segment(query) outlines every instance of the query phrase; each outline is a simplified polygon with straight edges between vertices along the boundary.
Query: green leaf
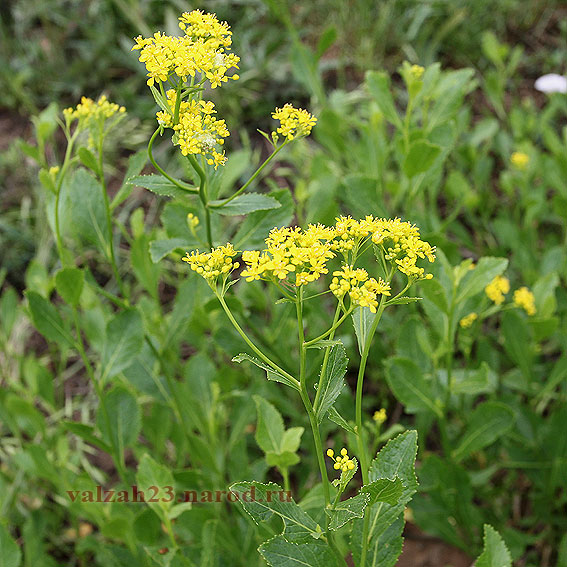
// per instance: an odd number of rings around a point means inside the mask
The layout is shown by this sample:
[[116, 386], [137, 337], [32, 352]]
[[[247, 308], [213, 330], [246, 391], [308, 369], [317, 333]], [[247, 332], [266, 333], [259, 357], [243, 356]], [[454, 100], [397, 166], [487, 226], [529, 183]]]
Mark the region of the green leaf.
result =
[[78, 150], [78, 155], [81, 162], [84, 166], [91, 170], [98, 175], [99, 173], [99, 164], [96, 157], [94, 155], [87, 147], [81, 146]]
[[[323, 349], [328, 347], [332, 347], [336, 345], [342, 344], [342, 341], [339, 339], [336, 339], [332, 340], [321, 340], [307, 346], [308, 350], [310, 348]], [[290, 302], [292, 301], [285, 298], [283, 298], [287, 300], [286, 301]]]
[[233, 356], [232, 362], [236, 362], [239, 363], [245, 360], [250, 362], [262, 369], [266, 371], [267, 375], [267, 379], [271, 381], [276, 381], [287, 385], [299, 391], [299, 387], [296, 383], [291, 381], [288, 377], [278, 372], [273, 369], [268, 365], [262, 361], [245, 353], [241, 353], [234, 357]]
[[91, 173], [81, 168], [71, 177], [66, 179], [63, 183], [60, 206], [60, 219], [64, 219], [63, 224], [78, 240], [97, 246], [108, 258], [110, 251], [108, 238], [109, 230], [108, 220], [106, 216], [105, 203], [102, 192], [103, 188], [97, 180]]
[[357, 339], [360, 355], [364, 351], [372, 323], [374, 320], [375, 314], [372, 313], [368, 307], [357, 307], [352, 314], [354, 328]]
[[362, 518], [366, 507], [370, 502], [371, 498], [369, 494], [361, 492], [355, 496], [344, 501], [340, 501], [334, 509], [326, 509], [325, 511], [330, 519], [329, 524], [329, 529], [334, 530], [338, 530], [349, 521], [355, 518]]
[[440, 417], [443, 415], [439, 406], [435, 401], [431, 384], [425, 379], [422, 369], [417, 366], [412, 360], [399, 357], [388, 359], [386, 373], [387, 381], [394, 394], [399, 401], [406, 406], [405, 410], [409, 413], [415, 413], [421, 411], [426, 411], [431, 412]]
[[400, 297], [386, 302], [386, 306], [387, 305], [403, 304], [404, 305], [417, 302], [418, 301], [422, 300], [422, 298], [420, 297], [412, 297], [402, 296]]
[[494, 392], [497, 384], [497, 379], [494, 372], [490, 368], [484, 360], [478, 369], [472, 370], [465, 369], [461, 374], [454, 372], [454, 379], [452, 390], [452, 394], [462, 394], [475, 396], [482, 393]]
[[318, 421], [321, 423], [327, 412], [333, 405], [342, 390], [344, 386], [344, 377], [346, 373], [348, 362], [345, 349], [342, 343], [331, 347], [327, 365], [325, 369], [325, 374], [320, 376], [319, 385], [321, 392], [318, 402], [318, 406], [315, 410]]
[[282, 451], [296, 452], [299, 448], [301, 440], [302, 435], [304, 431], [304, 427], [293, 427], [286, 430], [282, 439], [281, 446]]
[[[403, 528], [403, 515], [405, 507], [417, 489], [418, 485], [414, 469], [417, 450], [417, 431], [406, 431], [388, 442], [380, 451], [370, 466], [369, 475], [370, 484], [382, 479], [388, 479], [394, 481], [397, 477], [403, 484], [403, 492], [397, 504], [393, 506], [385, 502], [378, 502], [370, 507], [367, 512], [370, 518], [369, 538], [367, 544], [369, 550], [366, 567], [373, 565], [381, 565], [393, 566], [392, 557], [398, 557], [402, 545], [401, 536]], [[351, 543], [355, 564], [360, 566], [360, 555], [362, 544], [362, 520], [355, 520], [351, 539]]]
[[462, 460], [474, 452], [480, 450], [489, 445], [508, 432], [513, 427], [515, 420], [514, 411], [504, 404], [499, 402], [487, 401], [477, 406], [470, 416], [467, 425], [466, 430], [457, 447], [453, 452], [454, 459], [458, 462]]
[[317, 44], [316, 56], [318, 60], [337, 39], [337, 31], [334, 25], [330, 25], [325, 29], [321, 35]]
[[321, 527], [305, 512], [294, 502], [291, 496], [274, 483], [264, 484], [254, 481], [249, 482], [245, 481], [235, 483], [229, 487], [231, 492], [238, 494], [238, 500], [244, 509], [252, 518], [256, 524], [270, 519], [274, 513], [281, 517], [284, 523], [284, 531], [282, 535], [288, 542], [298, 543], [312, 542], [322, 535]]
[[512, 559], [509, 551], [505, 543], [500, 535], [492, 526], [485, 524], [484, 527], [484, 546], [483, 551], [476, 561], [475, 567], [512, 567]]
[[150, 242], [149, 250], [151, 259], [153, 263], [157, 263], [163, 259], [166, 256], [178, 249], [181, 249], [185, 251], [189, 250], [195, 247], [195, 241], [190, 241], [189, 239], [179, 238], [172, 238], [168, 239], [154, 240]]
[[67, 421], [63, 421], [62, 426], [71, 433], [78, 436], [85, 441], [99, 448], [109, 454], [112, 452], [112, 448], [103, 440], [94, 434], [94, 427], [90, 425], [77, 422]]
[[297, 544], [288, 542], [282, 535], [275, 537], [261, 545], [258, 550], [270, 566], [275, 567], [337, 567], [337, 558], [330, 548], [325, 542], [318, 540], [307, 543]]
[[33, 291], [26, 291], [25, 295], [28, 301], [28, 305], [33, 323], [39, 332], [47, 339], [55, 342], [60, 346], [72, 346], [76, 343], [73, 338], [66, 328], [61, 317], [53, 305], [38, 293]]
[[253, 398], [255, 402], [257, 410], [257, 425], [255, 439], [259, 446], [265, 453], [272, 452], [277, 454], [281, 452], [282, 443], [285, 431], [284, 426], [283, 419], [277, 409], [263, 398], [256, 395]]
[[[155, 461], [150, 455], [146, 453], [140, 459], [136, 476], [136, 481], [138, 489], [144, 492], [145, 500], [155, 513], [163, 520], [174, 503], [174, 498], [170, 499], [169, 488], [172, 492], [174, 488], [174, 480], [173, 475], [169, 468]], [[149, 500], [152, 498], [158, 501], [152, 502]]]
[[534, 350], [532, 345], [534, 344], [532, 332], [527, 323], [526, 318], [519, 313], [514, 311], [505, 313], [502, 319], [501, 329], [504, 337], [504, 344], [506, 351], [512, 360], [517, 363], [525, 377], [530, 381], [533, 369], [533, 364]]
[[97, 425], [105, 441], [114, 448], [118, 455], [122, 455], [125, 449], [134, 445], [140, 432], [141, 426], [141, 411], [136, 399], [127, 389], [121, 386], [117, 386], [104, 394], [104, 403], [99, 406], [97, 413]]
[[184, 190], [175, 185], [160, 175], [140, 175], [132, 177], [127, 180], [128, 184], [145, 188], [158, 195], [182, 199], [186, 199], [188, 195], [195, 192], [196, 188], [185, 184], [179, 180], [178, 182], [184, 186], [187, 186], [187, 190]]
[[22, 554], [20, 548], [12, 538], [10, 534], [6, 528], [0, 524], [0, 567], [19, 567], [21, 562]]
[[424, 140], [419, 140], [412, 143], [403, 163], [402, 170], [407, 177], [411, 178], [419, 174], [427, 172], [431, 167], [441, 152], [441, 147]]
[[129, 197], [135, 185], [128, 181], [135, 176], [139, 175], [148, 160], [147, 150], [143, 149], [130, 156], [128, 160], [128, 165], [126, 173], [124, 175], [124, 181], [121, 187], [114, 197], [111, 204], [111, 210], [113, 210], [125, 200]]
[[141, 350], [144, 339], [144, 334], [141, 316], [137, 310], [133, 309], [129, 309], [121, 312], [112, 319], [108, 324], [106, 328], [106, 336], [102, 354], [102, 370], [101, 381], [103, 382], [125, 370], [133, 363], [136, 356]]
[[248, 215], [242, 223], [233, 239], [235, 249], [255, 249], [264, 245], [264, 240], [268, 235], [271, 229], [275, 227], [280, 228], [286, 226], [292, 221], [294, 209], [294, 203], [290, 191], [286, 189], [274, 191], [267, 195], [274, 198], [282, 205], [279, 208], [266, 211], [257, 211]]
[[504, 258], [488, 257], [482, 257], [479, 261], [475, 268], [468, 273], [460, 282], [457, 290], [456, 303], [460, 303], [482, 291], [495, 277], [502, 274], [506, 269], [508, 265], [508, 260]]
[[382, 478], [362, 487], [360, 491], [365, 493], [369, 493], [371, 498], [370, 505], [374, 504], [376, 502], [384, 502], [394, 507], [400, 500], [402, 496], [404, 488], [402, 481], [397, 476], [393, 480]]
[[212, 201], [209, 204], [209, 208], [218, 214], [232, 216], [249, 214], [256, 211], [276, 209], [281, 207], [281, 203], [271, 196], [256, 193], [246, 193], [237, 197], [231, 201], [223, 205], [224, 200]]
[[328, 418], [335, 423], [341, 427], [345, 430], [353, 434], [357, 434], [355, 428], [348, 423], [337, 411], [334, 407], [331, 407], [327, 413]]
[[57, 272], [55, 279], [56, 289], [58, 293], [66, 303], [74, 307], [78, 306], [84, 283], [84, 275], [83, 271], [77, 268], [63, 268]]
[[402, 129], [403, 125], [395, 106], [393, 97], [391, 92], [390, 79], [386, 72], [368, 71], [365, 77], [365, 83], [373, 99], [384, 116], [389, 122], [395, 125], [398, 129]]

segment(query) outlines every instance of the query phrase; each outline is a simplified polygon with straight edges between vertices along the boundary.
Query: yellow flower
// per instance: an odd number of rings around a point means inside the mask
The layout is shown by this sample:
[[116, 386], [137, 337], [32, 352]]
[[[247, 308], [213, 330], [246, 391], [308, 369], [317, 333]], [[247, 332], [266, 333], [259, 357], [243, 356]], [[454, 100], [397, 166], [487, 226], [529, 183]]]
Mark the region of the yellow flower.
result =
[[182, 260], [188, 263], [193, 271], [195, 271], [203, 277], [213, 289], [216, 284], [219, 277], [227, 277], [231, 272], [239, 267], [239, 262], [233, 262], [233, 258], [237, 253], [229, 242], [228, 242], [226, 246], [222, 246], [212, 249], [210, 253], [201, 253], [197, 250], [187, 254]]
[[153, 85], [155, 81], [166, 82], [173, 73], [184, 82], [190, 77], [195, 77], [197, 73], [210, 81], [211, 87], [215, 88], [230, 78], [237, 80], [239, 75], [226, 76], [227, 71], [232, 68], [238, 69], [239, 57], [229, 51], [231, 43], [231, 34], [228, 24], [219, 22], [214, 14], [206, 14], [197, 10], [182, 14], [179, 27], [186, 32], [183, 37], [168, 36], [157, 31], [152, 38], [137, 37], [132, 50], [140, 50], [139, 60], [145, 64], [148, 78], [148, 85]]
[[387, 414], [385, 409], [381, 408], [380, 410], [374, 412], [373, 419], [376, 423], [380, 425], [384, 423], [387, 419]]
[[423, 67], [419, 65], [415, 64], [411, 66], [410, 71], [411, 75], [415, 80], [419, 80], [421, 79], [423, 75], [425, 70], [424, 67]]
[[326, 454], [334, 461], [334, 469], [339, 471], [339, 468], [342, 472], [346, 472], [350, 470], [354, 470], [355, 464], [353, 460], [348, 457], [348, 453], [346, 447], [340, 450], [341, 455], [334, 458], [334, 452], [332, 449], [328, 449]]
[[188, 213], [187, 218], [187, 222], [189, 227], [196, 228], [199, 224], [199, 218], [192, 213]]
[[477, 320], [478, 316], [476, 312], [471, 312], [471, 313], [461, 319], [459, 323], [462, 328], [467, 328], [471, 327], [473, 323]]
[[502, 276], [496, 276], [489, 285], [485, 287], [485, 292], [489, 299], [493, 301], [497, 305], [501, 305], [504, 301], [504, 295], [510, 291], [510, 287], [509, 280]]
[[521, 152], [515, 152], [511, 154], [510, 160], [511, 164], [518, 169], [523, 171], [526, 170], [530, 160], [529, 156], [525, 153]]
[[230, 135], [224, 120], [218, 120], [213, 116], [216, 112], [214, 105], [211, 101], [181, 101], [179, 109], [179, 122], [174, 125], [173, 118], [177, 97], [176, 90], [170, 89], [167, 93], [167, 100], [171, 113], [162, 111], [156, 114], [159, 123], [166, 127], [171, 128], [175, 131], [173, 138], [174, 144], [179, 146], [183, 155], [194, 155], [201, 154], [205, 156], [208, 164], [217, 167], [226, 163], [226, 158], [224, 152], [219, 152], [215, 147], [224, 145], [224, 139]]
[[[317, 119], [307, 111], [302, 109], [296, 109], [289, 103], [282, 108], [276, 108], [272, 115], [272, 117], [280, 122], [280, 126], [275, 131], [290, 140], [299, 137], [309, 135], [313, 126], [316, 124]], [[273, 133], [272, 138], [278, 138]]]
[[83, 96], [80, 102], [75, 109], [69, 108], [63, 110], [64, 117], [70, 122], [76, 119], [80, 122], [88, 123], [92, 121], [104, 120], [113, 116], [118, 113], [125, 113], [125, 107], [109, 102], [105, 95], [101, 95], [96, 102], [89, 98]]
[[536, 312], [535, 302], [535, 298], [533, 294], [527, 287], [523, 286], [516, 290], [513, 297], [514, 303], [517, 306], [524, 309], [529, 316], [533, 316]]

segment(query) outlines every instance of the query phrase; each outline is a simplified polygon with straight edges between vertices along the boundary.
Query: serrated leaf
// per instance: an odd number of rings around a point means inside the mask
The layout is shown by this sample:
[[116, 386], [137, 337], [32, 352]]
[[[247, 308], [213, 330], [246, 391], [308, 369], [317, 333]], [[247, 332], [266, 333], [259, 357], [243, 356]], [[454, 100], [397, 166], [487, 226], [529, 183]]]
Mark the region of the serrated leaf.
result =
[[470, 416], [467, 425], [465, 432], [453, 454], [454, 459], [458, 462], [462, 460], [472, 453], [482, 449], [491, 444], [511, 429], [514, 425], [515, 417], [513, 410], [504, 404], [499, 402], [487, 401], [477, 406]]
[[237, 197], [231, 201], [223, 205], [224, 200], [212, 201], [208, 204], [211, 210], [218, 214], [231, 216], [244, 215], [258, 211], [276, 209], [281, 207], [280, 202], [270, 196], [257, 193], [246, 193]]
[[325, 542], [318, 540], [308, 543], [296, 544], [288, 542], [284, 537], [280, 535], [262, 544], [258, 549], [268, 564], [274, 567], [337, 567], [337, 559], [329, 546]]
[[299, 391], [299, 388], [297, 384], [289, 379], [288, 377], [278, 372], [268, 365], [262, 361], [245, 353], [241, 353], [236, 356], [232, 358], [232, 362], [236, 362], [239, 363], [245, 360], [250, 362], [267, 372], [267, 379], [271, 381], [276, 381], [287, 385]]
[[124, 181], [118, 192], [116, 194], [113, 199], [110, 207], [112, 211], [126, 199], [131, 193], [134, 187], [134, 185], [128, 181], [135, 176], [139, 175], [148, 160], [147, 150], [145, 149], [137, 152], [128, 158], [128, 166], [125, 174], [124, 175]]
[[356, 435], [356, 431], [354, 427], [349, 424], [337, 411], [334, 407], [331, 407], [327, 413], [328, 418], [335, 423], [341, 427], [345, 430], [351, 433]]
[[359, 491], [370, 494], [370, 506], [376, 502], [384, 502], [394, 507], [399, 501], [402, 496], [404, 487], [402, 481], [397, 476], [392, 480], [382, 478], [363, 486]]
[[135, 309], [128, 309], [119, 313], [107, 324], [105, 341], [102, 354], [102, 367], [103, 369], [100, 380], [103, 382], [125, 370], [133, 363], [136, 356], [141, 350], [144, 338], [144, 334], [142, 320], [139, 312]]
[[147, 189], [157, 195], [185, 199], [190, 194], [195, 192], [196, 188], [183, 183], [182, 181], [177, 180], [182, 186], [187, 186], [187, 190], [182, 189], [172, 183], [160, 175], [141, 175], [132, 177], [127, 180], [129, 184]]
[[68, 331], [65, 326], [62, 319], [54, 306], [37, 292], [27, 290], [25, 294], [33, 323], [39, 332], [47, 339], [55, 342], [61, 346], [74, 346], [74, 340], [72, 336]]
[[355, 519], [351, 536], [351, 544], [356, 567], [394, 567], [397, 563], [402, 550], [403, 542], [402, 534], [404, 525], [403, 517], [399, 517], [382, 531], [378, 533], [374, 531], [368, 542], [367, 547], [366, 564], [362, 566], [360, 554], [363, 526], [363, 520]]
[[512, 559], [509, 551], [505, 543], [500, 535], [492, 526], [485, 524], [484, 527], [484, 548], [482, 553], [475, 562], [475, 567], [512, 567]]
[[386, 305], [404, 304], [408, 304], [416, 302], [422, 300], [422, 298], [420, 297], [411, 297], [403, 296], [396, 299], [391, 300], [386, 302]]
[[325, 510], [330, 520], [329, 523], [329, 529], [334, 530], [339, 529], [349, 521], [355, 518], [362, 518], [366, 507], [370, 502], [371, 498], [369, 494], [361, 492], [355, 496], [343, 501], [340, 501], [334, 509], [327, 509]]
[[315, 412], [320, 424], [330, 407], [332, 407], [344, 386], [344, 377], [348, 364], [348, 360], [344, 346], [340, 343], [331, 347], [330, 353], [324, 375], [320, 376], [319, 385], [321, 392]]
[[274, 513], [281, 517], [285, 527], [282, 536], [289, 542], [298, 543], [312, 542], [320, 537], [322, 533], [320, 526], [294, 502], [291, 496], [274, 483], [264, 484], [254, 481], [249, 482], [245, 481], [232, 484], [229, 489], [239, 495], [238, 500], [244, 509], [252, 518], [256, 524], [270, 519]]

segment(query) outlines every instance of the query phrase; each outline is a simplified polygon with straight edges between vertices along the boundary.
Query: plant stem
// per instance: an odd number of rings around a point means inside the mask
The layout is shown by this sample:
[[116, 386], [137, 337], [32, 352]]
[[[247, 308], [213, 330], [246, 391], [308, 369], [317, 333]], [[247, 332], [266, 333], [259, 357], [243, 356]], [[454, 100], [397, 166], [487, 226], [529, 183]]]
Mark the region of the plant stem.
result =
[[333, 324], [331, 328], [321, 335], [315, 338], [304, 343], [304, 345], [306, 348], [325, 338], [327, 336], [334, 332], [345, 320], [352, 312], [354, 308], [350, 307], [344, 314], [340, 319]]
[[[317, 411], [319, 404], [321, 392], [324, 388], [324, 384], [323, 379], [326, 378], [326, 369], [330, 353], [331, 348], [330, 346], [325, 349], [325, 353], [320, 373], [320, 378], [316, 393], [315, 399], [313, 405], [315, 411]], [[329, 336], [329, 340], [333, 340], [336, 328], [334, 329], [332, 328], [336, 325], [340, 315], [341, 306], [338, 302], [335, 313], [332, 326], [331, 328], [333, 329]]]
[[204, 171], [197, 161], [194, 156], [188, 153], [187, 157], [192, 166], [198, 174], [200, 181], [199, 196], [204, 208], [205, 212], [206, 230], [208, 243], [211, 248], [213, 248], [213, 243], [212, 239], [210, 211], [208, 204], [208, 200], [206, 183], [207, 179]]
[[158, 164], [153, 155], [153, 144], [157, 136], [161, 130], [159, 126], [151, 137], [148, 143], [148, 156], [150, 161], [154, 167], [162, 176], [168, 180], [177, 187], [181, 189], [186, 192], [195, 194], [198, 193], [198, 189], [182, 183], [169, 175], [162, 167]]
[[247, 189], [250, 184], [256, 179], [263, 170], [281, 150], [290, 142], [287, 138], [280, 146], [276, 147], [272, 153], [260, 166], [243, 186], [240, 187], [236, 192], [221, 203], [213, 207], [216, 208], [220, 208], [224, 206], [230, 202], [238, 196]]
[[[298, 334], [300, 354], [300, 395], [308, 415], [314, 440], [318, 463], [322, 480], [326, 509], [331, 507], [329, 484], [320, 432], [319, 428], [319, 424], [309, 397], [306, 384], [306, 350], [303, 323], [303, 315], [302, 311], [303, 307], [303, 285], [298, 288], [298, 296], [296, 302], [296, 309], [298, 324]], [[333, 535], [328, 528], [328, 517], [325, 512], [325, 522], [326, 526], [325, 531], [330, 547], [342, 563], [346, 565], [344, 558], [336, 546]]]
[[223, 297], [217, 292], [215, 292], [216, 295], [227, 316], [236, 330], [256, 355], [273, 369], [287, 378], [291, 382], [292, 382], [298, 391], [300, 390], [300, 384], [297, 380], [267, 357], [261, 350], [259, 350], [242, 329], [232, 314]]

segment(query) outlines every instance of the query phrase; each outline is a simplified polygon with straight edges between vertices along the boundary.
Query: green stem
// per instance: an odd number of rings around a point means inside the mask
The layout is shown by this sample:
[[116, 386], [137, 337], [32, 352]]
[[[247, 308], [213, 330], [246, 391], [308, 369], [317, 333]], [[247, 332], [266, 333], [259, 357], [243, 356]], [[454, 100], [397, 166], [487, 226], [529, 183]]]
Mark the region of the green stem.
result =
[[[308, 394], [306, 382], [306, 350], [303, 323], [303, 285], [298, 288], [298, 296], [296, 302], [296, 309], [298, 324], [298, 334], [300, 354], [300, 395], [308, 415], [315, 445], [318, 463], [322, 480], [326, 509], [331, 507], [329, 483], [318, 420], [316, 416]], [[336, 546], [333, 535], [328, 528], [328, 517], [325, 512], [325, 522], [326, 526], [325, 531], [330, 546], [333, 551], [341, 562], [346, 565], [344, 558]]]
[[[372, 340], [377, 328], [386, 305], [386, 296], [382, 295], [379, 306], [368, 335], [366, 338], [364, 348], [361, 356], [361, 360], [357, 379], [356, 396], [356, 429], [361, 471], [364, 485], [368, 484], [369, 480], [368, 469], [368, 461], [363, 431], [362, 420], [362, 399], [364, 376], [368, 357]], [[361, 558], [360, 565], [365, 567], [368, 542], [369, 521], [370, 517], [366, 509], [364, 515], [362, 537]], [[388, 279], [391, 280], [392, 271]]]
[[187, 157], [192, 166], [198, 174], [200, 180], [199, 197], [203, 205], [205, 212], [206, 230], [208, 243], [211, 248], [213, 248], [213, 243], [212, 239], [210, 211], [208, 204], [208, 199], [206, 183], [207, 179], [204, 171], [197, 161], [194, 156], [188, 153]]
[[[75, 329], [77, 336], [75, 347], [79, 353], [89, 377], [92, 383], [99, 401], [105, 422], [106, 422], [109, 433], [111, 432], [111, 426], [110, 417], [104, 397], [103, 387], [96, 377], [91, 364], [87, 356], [82, 337], [77, 308], [73, 306], [72, 310]], [[112, 447], [114, 460], [118, 473], [122, 481], [126, 484], [127, 480], [124, 459], [124, 455], [117, 450], [111, 435], [110, 442]]]
[[220, 208], [224, 206], [230, 202], [238, 196], [249, 187], [252, 182], [256, 179], [263, 170], [273, 159], [291, 140], [286, 139], [281, 145], [276, 147], [273, 152], [260, 166], [243, 186], [242, 186], [231, 196], [220, 203], [213, 206], [212, 208]]
[[[321, 393], [324, 389], [326, 380], [323, 380], [327, 378], [326, 373], [326, 369], [330, 353], [331, 348], [330, 346], [325, 349], [324, 357], [320, 373], [320, 379], [319, 384], [317, 388], [315, 399], [313, 405], [315, 412], [318, 409], [320, 400]], [[336, 325], [339, 318], [341, 306], [338, 302], [333, 321], [332, 328]], [[332, 330], [329, 336], [329, 340], [333, 340], [336, 328]]]
[[277, 365], [260, 350], [256, 346], [249, 338], [240, 326], [232, 314], [223, 297], [217, 292], [215, 293], [228, 318], [236, 330], [247, 344], [257, 356], [272, 368], [286, 377], [289, 381], [293, 383], [298, 390], [300, 390], [300, 382], [298, 381], [288, 373]]
[[174, 185], [180, 189], [189, 193], [193, 193], [194, 194], [198, 193], [198, 189], [183, 183], [170, 176], [157, 162], [154, 157], [153, 152], [153, 145], [156, 138], [162, 129], [160, 125], [156, 130], [151, 137], [148, 143], [148, 156], [150, 161], [154, 167], [162, 176], [168, 180]]
[[103, 137], [101, 133], [99, 138], [98, 149], [99, 158], [98, 161], [99, 175], [105, 208], [105, 212], [107, 225], [107, 234], [111, 264], [114, 275], [122, 295], [125, 296], [125, 288], [117, 266], [114, 248], [114, 240], [113, 225], [109, 199], [108, 195], [103, 166]]
[[306, 348], [316, 343], [332, 333], [337, 329], [352, 312], [354, 308], [350, 307], [344, 314], [340, 319], [333, 324], [331, 328], [321, 335], [311, 340], [304, 343], [304, 345]]

